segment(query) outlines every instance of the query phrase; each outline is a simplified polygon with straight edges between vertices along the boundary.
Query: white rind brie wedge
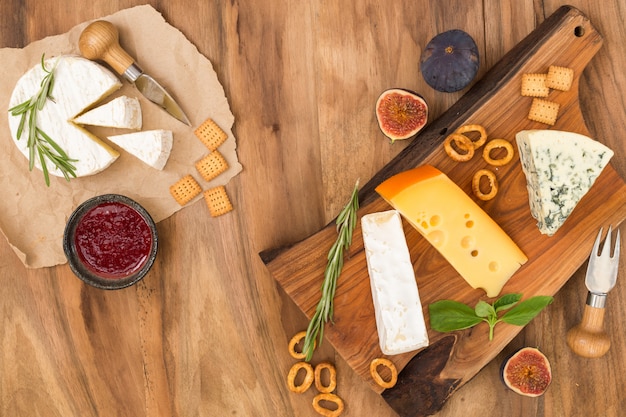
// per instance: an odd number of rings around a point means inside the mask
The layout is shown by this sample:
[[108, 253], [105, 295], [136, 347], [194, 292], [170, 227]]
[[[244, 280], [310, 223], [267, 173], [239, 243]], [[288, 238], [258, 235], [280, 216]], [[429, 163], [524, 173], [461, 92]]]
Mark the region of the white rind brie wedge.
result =
[[364, 215], [361, 220], [363, 238], [370, 280], [377, 329], [381, 351], [388, 356], [412, 351], [428, 346], [429, 341], [414, 271], [402, 225], [400, 214], [394, 210]]
[[579, 202], [590, 189], [613, 155], [613, 151], [604, 145], [586, 136], [571, 132], [552, 130], [527, 130], [516, 133], [516, 139], [522, 168], [526, 178], [531, 214], [538, 222], [538, 227], [541, 233], [551, 236], [561, 227]]
[[[70, 159], [74, 159], [76, 177], [91, 175], [102, 171], [117, 159], [119, 153], [95, 136], [71, 121], [75, 116], [120, 88], [122, 84], [114, 74], [99, 64], [81, 57], [70, 55], [63, 55], [45, 60], [45, 65], [48, 70], [54, 68], [54, 84], [51, 94], [55, 101], [47, 100], [42, 109], [37, 112], [37, 126], [57, 143], [67, 154]], [[9, 103], [9, 108], [28, 100], [36, 94], [45, 75], [40, 62], [19, 79], [12, 93]], [[20, 139], [16, 138], [21, 116], [13, 116], [9, 113], [8, 121], [12, 137], [19, 150], [28, 158], [29, 152], [27, 144], [29, 127], [27, 121]], [[52, 162], [46, 160], [49, 173], [56, 176], [63, 176], [62, 172], [55, 167]], [[37, 156], [34, 163], [41, 170], [41, 164]]]
[[136, 97], [120, 96], [102, 105], [87, 111], [74, 119], [75, 123], [83, 125], [99, 126], [116, 128], [140, 130], [142, 126], [142, 115], [140, 103]]
[[165, 130], [151, 130], [149, 131], [136, 132], [125, 134], [112, 136], [108, 136], [109, 140], [148, 165], [158, 170], [162, 170], [166, 164], [171, 152], [173, 141], [173, 135], [171, 131]]

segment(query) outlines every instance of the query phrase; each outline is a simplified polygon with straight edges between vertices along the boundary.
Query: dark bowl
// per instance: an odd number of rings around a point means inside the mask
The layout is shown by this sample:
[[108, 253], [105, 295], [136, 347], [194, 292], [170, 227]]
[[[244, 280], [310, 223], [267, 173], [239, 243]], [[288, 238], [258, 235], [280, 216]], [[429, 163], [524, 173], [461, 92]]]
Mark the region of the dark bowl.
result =
[[[158, 236], [155, 223], [149, 213], [137, 202], [125, 196], [117, 194], [104, 194], [87, 200], [78, 206], [68, 219], [63, 236], [63, 248], [70, 267], [76, 276], [86, 283], [97, 288], [110, 290], [126, 288], [138, 282], [149, 272], [156, 258], [158, 247]], [[120, 223], [120, 217], [113, 219], [106, 217], [101, 222], [102, 216], [111, 216], [109, 209], [118, 210], [126, 215], [121, 221], [134, 221], [132, 224]], [[99, 240], [106, 234], [122, 244], [111, 245], [109, 240]], [[96, 226], [107, 224], [109, 230], [101, 231], [100, 227], [90, 227], [88, 222], [95, 222]], [[139, 229], [143, 236], [129, 236], [129, 231]], [[111, 263], [113, 258], [119, 268], [129, 264], [124, 270], [115, 270]], [[93, 257], [93, 250], [100, 258]], [[81, 237], [77, 240], [77, 230]], [[127, 239], [135, 239], [130, 244]], [[131, 249], [122, 249], [130, 245]], [[99, 262], [104, 257], [105, 261]]]

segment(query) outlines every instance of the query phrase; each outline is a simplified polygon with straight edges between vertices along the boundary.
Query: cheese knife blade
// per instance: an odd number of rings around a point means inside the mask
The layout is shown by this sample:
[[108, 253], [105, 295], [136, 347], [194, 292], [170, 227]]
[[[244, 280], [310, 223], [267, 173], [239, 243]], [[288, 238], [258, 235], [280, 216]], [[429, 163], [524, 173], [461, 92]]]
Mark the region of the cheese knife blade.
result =
[[147, 99], [163, 108], [166, 112], [187, 125], [192, 125], [182, 109], [169, 93], [155, 80], [150, 76], [144, 73], [135, 61], [119, 44], [119, 32], [113, 24], [104, 20], [99, 20], [89, 24], [83, 31], [79, 38], [79, 49], [85, 58], [93, 60], [101, 60], [107, 63], [119, 74], [134, 85]]

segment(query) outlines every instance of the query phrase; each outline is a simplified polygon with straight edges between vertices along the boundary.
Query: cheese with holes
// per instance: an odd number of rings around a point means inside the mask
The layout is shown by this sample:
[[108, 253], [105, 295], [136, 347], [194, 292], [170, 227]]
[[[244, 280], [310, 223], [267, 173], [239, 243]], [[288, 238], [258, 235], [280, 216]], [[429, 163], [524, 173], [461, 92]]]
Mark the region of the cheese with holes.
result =
[[531, 214], [537, 220], [540, 232], [549, 236], [554, 234], [563, 224], [580, 201], [592, 186], [613, 155], [613, 151], [604, 145], [586, 136], [570, 132], [551, 130], [527, 130], [516, 133], [516, 139], [522, 168], [526, 178]]
[[136, 97], [120, 96], [106, 103], [87, 111], [74, 119], [74, 123], [86, 125], [139, 130], [142, 126], [142, 115], [140, 103]]
[[118, 135], [108, 136], [109, 140], [151, 167], [160, 170], [164, 168], [170, 155], [173, 143], [173, 135], [170, 130], [156, 130], [144, 131]]
[[527, 261], [527, 257], [499, 225], [447, 176], [437, 169], [429, 165], [425, 165], [394, 175], [379, 185], [375, 190], [410, 223], [430, 244], [434, 246], [471, 287], [484, 289], [489, 297], [496, 297], [510, 277]]
[[380, 348], [384, 354], [389, 355], [404, 353], [428, 346], [429, 341], [414, 271], [404, 233], [401, 218], [396, 210], [364, 215], [361, 220], [363, 238], [370, 280], [372, 297], [375, 310], [375, 316]]
[[[52, 91], [53, 101], [48, 99], [42, 109], [37, 112], [37, 126], [58, 144], [67, 154], [69, 158], [74, 159], [75, 172], [78, 177], [94, 174], [103, 170], [116, 160], [119, 153], [95, 136], [71, 121], [75, 116], [120, 88], [122, 84], [114, 74], [99, 64], [81, 57], [69, 55], [46, 59], [45, 64], [47, 69], [54, 69], [54, 85]], [[9, 101], [9, 108], [28, 100], [38, 93], [41, 82], [45, 75], [40, 62], [18, 80]], [[19, 150], [28, 158], [29, 150], [27, 145], [29, 125], [27, 121], [20, 139], [17, 138], [17, 132], [21, 117], [9, 114], [8, 122], [12, 137]], [[50, 161], [46, 161], [50, 174], [58, 176], [64, 176]], [[34, 164], [41, 170], [41, 164], [37, 156]]]

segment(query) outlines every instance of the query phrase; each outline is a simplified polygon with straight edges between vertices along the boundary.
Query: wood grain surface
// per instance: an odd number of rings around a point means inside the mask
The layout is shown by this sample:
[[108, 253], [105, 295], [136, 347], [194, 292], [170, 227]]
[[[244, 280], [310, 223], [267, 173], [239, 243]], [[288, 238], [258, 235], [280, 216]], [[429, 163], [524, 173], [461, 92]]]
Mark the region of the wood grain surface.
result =
[[[460, 28], [471, 34], [479, 45], [482, 75], [564, 3], [559, 1], [422, 1], [296, 2], [273, 0], [198, 2], [148, 1], [213, 62], [234, 114], [239, 158], [245, 170], [229, 184], [235, 212], [213, 220], [199, 202], [158, 224], [162, 247], [153, 271], [137, 286], [113, 293], [87, 287], [73, 276], [68, 266], [31, 270], [24, 268], [4, 239], [0, 239], [0, 416], [317, 416], [311, 405], [314, 389], [300, 395], [288, 392], [284, 378], [294, 361], [286, 351], [289, 338], [308, 324], [305, 316], [271, 276], [257, 253], [305, 239], [329, 223], [347, 199], [357, 177], [364, 183], [409, 145], [388, 143], [377, 129], [372, 108], [377, 96], [385, 88], [400, 86], [421, 92], [429, 102], [433, 120], [450, 108], [466, 91], [450, 94], [433, 92], [422, 79], [417, 66], [421, 49], [432, 36], [446, 29]], [[557, 293], [551, 308], [523, 329], [502, 351], [449, 399], [438, 416], [618, 416], [625, 407], [626, 335], [623, 331], [626, 264], [622, 259], [616, 287], [609, 296], [604, 324], [613, 342], [607, 356], [592, 360], [575, 356], [566, 345], [566, 331], [580, 321], [586, 296], [583, 267]], [[605, 42], [582, 73], [579, 84], [580, 107], [590, 133], [615, 151], [613, 166], [621, 178], [626, 178], [626, 152], [623, 92], [626, 88], [626, 46], [623, 33], [624, 7], [620, 0], [568, 2], [588, 15]], [[144, 2], [125, 0], [83, 2], [38, 0], [5, 0], [0, 3], [0, 47], [19, 48], [44, 37], [63, 33], [73, 26]], [[498, 376], [501, 359], [521, 346], [539, 346], [551, 361], [555, 377], [546, 395], [535, 400], [506, 391]], [[379, 415], [393, 417], [397, 414], [326, 341], [316, 352], [316, 360], [331, 360], [338, 368], [338, 393], [346, 402], [345, 416]], [[23, 215], [38, 215], [23, 208]]]

